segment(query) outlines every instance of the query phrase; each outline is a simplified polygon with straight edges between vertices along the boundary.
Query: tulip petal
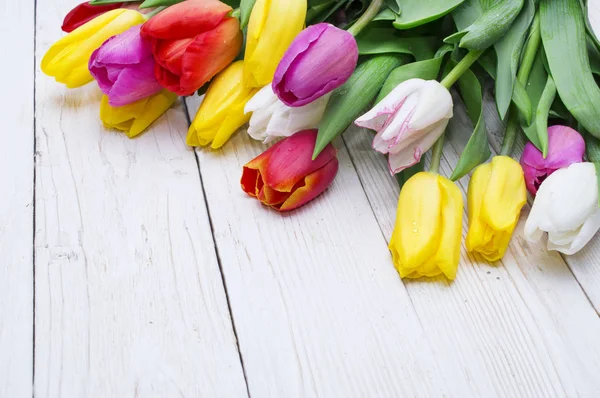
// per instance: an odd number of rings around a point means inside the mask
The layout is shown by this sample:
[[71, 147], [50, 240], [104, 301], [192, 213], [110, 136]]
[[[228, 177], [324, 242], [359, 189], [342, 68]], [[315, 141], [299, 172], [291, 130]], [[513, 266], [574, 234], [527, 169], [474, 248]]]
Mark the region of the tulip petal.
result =
[[170, 108], [174, 104], [177, 99], [177, 95], [166, 90], [162, 90], [161, 92], [150, 97], [146, 104], [143, 112], [136, 117], [130, 129], [126, 134], [130, 139], [138, 135], [144, 131]]
[[332, 145], [328, 145], [315, 160], [312, 160], [312, 153], [314, 149], [317, 133], [315, 129], [298, 132], [287, 139], [280, 142], [271, 147], [272, 151], [267, 167], [269, 173], [263, 173], [266, 184], [275, 189], [282, 192], [290, 192], [302, 178], [323, 167], [336, 157], [336, 150]]
[[406, 182], [400, 193], [396, 223], [390, 243], [390, 249], [394, 259], [394, 263], [401, 277], [421, 277], [420, 268], [436, 255], [442, 233], [439, 221], [441, 216], [440, 211], [442, 203], [442, 194], [435, 174], [423, 172], [415, 175]]
[[65, 17], [61, 29], [65, 32], [69, 33], [98, 16], [115, 9], [121, 8], [123, 3], [118, 3], [99, 5], [90, 5], [88, 0], [74, 7]]
[[283, 56], [295, 37], [302, 31], [306, 19], [307, 5], [306, 0], [256, 0], [249, 21], [245, 54], [245, 67], [244, 76], [246, 87], [263, 87], [272, 81], [277, 67]]
[[408, 138], [395, 147], [389, 152], [388, 161], [389, 170], [392, 175], [396, 174], [409, 167], [413, 166], [421, 160], [422, 155], [428, 151], [440, 137], [444, 132], [447, 126], [448, 120], [441, 120], [435, 125], [431, 131], [421, 135], [410, 134]]
[[495, 230], [512, 231], [518, 221], [521, 210], [526, 203], [527, 197], [522, 168], [516, 161], [509, 157], [505, 156], [496, 156], [492, 159], [491, 166], [491, 172], [481, 210], [481, 216], [490, 227]]
[[188, 38], [213, 29], [219, 25], [232, 9], [231, 7], [217, 0], [187, 0], [173, 5], [148, 20], [142, 27], [142, 34], [145, 36], [160, 39], [181, 39]]
[[148, 97], [160, 92], [163, 88], [154, 77], [154, 63], [150, 57], [146, 60], [135, 67], [123, 69], [119, 76], [110, 89], [108, 93], [109, 101], [112, 106], [123, 106], [143, 98]]
[[549, 234], [548, 246], [548, 250], [555, 250], [567, 255], [573, 255], [582, 249], [595, 235], [600, 228], [600, 209], [598, 209], [591, 217], [586, 220], [579, 230], [575, 231], [570, 231], [568, 238], [563, 241], [559, 241], [557, 237]]
[[439, 269], [447, 278], [451, 280], [455, 279], [460, 258], [460, 251], [462, 235], [462, 224], [463, 202], [462, 194], [459, 188], [452, 182], [445, 178], [438, 176], [438, 182], [440, 187], [442, 200], [440, 214], [441, 212], [442, 232], [440, 237], [439, 246], [435, 258], [436, 264]]
[[279, 211], [284, 212], [293, 210], [305, 204], [314, 199], [326, 190], [333, 181], [338, 171], [339, 165], [337, 158], [333, 158], [323, 167], [313, 172], [305, 177], [301, 186], [294, 190], [287, 200], [279, 207]]
[[393, 115], [401, 108], [407, 97], [421, 89], [424, 85], [425, 80], [421, 79], [410, 79], [397, 86], [394, 90], [393, 90], [369, 111], [357, 119], [356, 118], [355, 124], [361, 127], [371, 129], [380, 132], [386, 124], [391, 115]]

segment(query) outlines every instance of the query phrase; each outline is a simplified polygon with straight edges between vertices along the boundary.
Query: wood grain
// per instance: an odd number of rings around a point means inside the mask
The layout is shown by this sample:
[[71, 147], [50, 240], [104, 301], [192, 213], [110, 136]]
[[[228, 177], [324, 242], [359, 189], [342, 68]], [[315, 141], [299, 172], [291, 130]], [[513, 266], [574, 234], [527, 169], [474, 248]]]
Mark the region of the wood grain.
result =
[[[0, 98], [0, 108], [2, 112], [2, 125], [0, 136], [3, 147], [0, 153], [0, 184], [2, 191], [0, 204], [0, 397], [13, 397], [32, 396], [33, 344], [33, 190], [34, 150], [33, 137], [34, 115], [33, 103], [34, 49], [34, 0], [0, 1], [0, 31], [3, 38], [2, 50], [6, 57], [0, 64], [3, 86], [3, 94]], [[9, 36], [19, 39], [13, 41]]]
[[[239, 185], [242, 166], [266, 148], [241, 131], [219, 151], [199, 149], [197, 153], [218, 248], [226, 281], [251, 395], [257, 397], [350, 397], [449, 396], [451, 380], [447, 380], [436, 355], [437, 348], [431, 345], [426, 330], [415, 315], [413, 304], [393, 267], [383, 237], [343, 144], [339, 147], [340, 170], [333, 185], [317, 200], [292, 213], [282, 215], [262, 206], [258, 201], [245, 195]], [[186, 100], [193, 117], [198, 106], [198, 97]]]
[[[194, 154], [185, 145], [186, 119], [182, 104], [178, 103], [143, 136], [131, 141], [120, 133], [104, 130], [98, 118], [100, 94], [94, 84], [69, 91], [38, 71], [36, 96], [37, 112], [36, 258], [36, 294], [35, 395], [42, 397], [245, 397], [247, 392], [218, 264]], [[61, 17], [78, 1], [65, 0], [53, 2], [38, 2], [37, 60], [58, 37]]]
[[[466, 384], [456, 382], [451, 396], [496, 396], [500, 397], [531, 396], [597, 396], [600, 392], [600, 381], [592, 375], [600, 369], [600, 345], [596, 337], [600, 331], [600, 322], [580, 287], [560, 256], [555, 253], [548, 253], [542, 246], [529, 244], [522, 238], [523, 216], [509, 250], [503, 261], [492, 266], [467, 254], [463, 244], [460, 268], [456, 281], [451, 284], [439, 279], [434, 283], [423, 281], [409, 281], [405, 283], [420, 320], [437, 350], [435, 354], [443, 369], [455, 377], [449, 380], [467, 379]], [[398, 188], [394, 180], [390, 177], [383, 157], [374, 153], [370, 147], [371, 133], [355, 127], [346, 133], [345, 140], [385, 237], [391, 236], [395, 216]], [[457, 113], [451, 123], [441, 169], [443, 173], [449, 176], [472, 128], [464, 111]], [[459, 185], [465, 193], [468, 183], [468, 176], [460, 181]], [[463, 227], [465, 236], [467, 226], [465, 213]]]

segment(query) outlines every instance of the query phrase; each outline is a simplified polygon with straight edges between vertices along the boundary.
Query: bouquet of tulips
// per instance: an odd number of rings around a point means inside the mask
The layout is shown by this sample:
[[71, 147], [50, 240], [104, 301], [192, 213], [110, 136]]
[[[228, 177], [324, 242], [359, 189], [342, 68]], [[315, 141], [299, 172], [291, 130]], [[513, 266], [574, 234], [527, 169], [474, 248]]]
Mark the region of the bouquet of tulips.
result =
[[[463, 196], [454, 182], [472, 172], [467, 195], [468, 219], [467, 250], [491, 262], [503, 258], [529, 192], [535, 201], [525, 225], [525, 238], [536, 242], [547, 232], [549, 249], [572, 255], [586, 245], [600, 228], [597, 166], [600, 160], [600, 89], [595, 78], [600, 74], [600, 14], [584, 0], [165, 0], [127, 1], [95, 0], [78, 6], [66, 16], [62, 29], [69, 33], [52, 46], [41, 61], [42, 70], [71, 89], [95, 81], [103, 93], [99, 116], [106, 127], [122, 130], [130, 138], [140, 134], [174, 103], [179, 95], [206, 94], [188, 131], [187, 145], [220, 148], [243, 124], [251, 138], [273, 145], [243, 167], [240, 187], [248, 194], [276, 211], [291, 211], [318, 197], [333, 182], [339, 166], [332, 141], [353, 124], [375, 131], [373, 149], [387, 156], [390, 174], [396, 176], [401, 186], [396, 224], [389, 246], [400, 277], [444, 276], [454, 280], [457, 271], [462, 235]], [[450, 179], [438, 174], [446, 127], [453, 114], [452, 86], [464, 103], [475, 127]], [[493, 158], [483, 115], [482, 98], [483, 82], [492, 82], [498, 116], [506, 122], [501, 152]], [[515, 141], [522, 134], [528, 141], [519, 162], [511, 157]], [[426, 172], [424, 154], [431, 150]]]

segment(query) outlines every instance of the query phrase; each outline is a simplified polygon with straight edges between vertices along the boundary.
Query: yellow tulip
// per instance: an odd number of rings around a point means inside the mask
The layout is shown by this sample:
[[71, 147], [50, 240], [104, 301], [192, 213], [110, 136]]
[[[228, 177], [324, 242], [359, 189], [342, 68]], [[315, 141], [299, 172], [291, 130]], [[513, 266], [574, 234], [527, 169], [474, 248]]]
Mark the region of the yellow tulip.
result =
[[460, 246], [462, 235], [462, 223], [463, 201], [461, 192], [457, 186], [445, 177], [429, 172], [420, 172], [409, 179], [402, 188], [398, 204], [396, 223], [389, 247], [393, 257], [394, 264], [401, 277], [416, 278], [424, 276], [431, 277], [443, 274], [449, 279], [453, 280], [456, 276], [460, 255]]
[[307, 0], [257, 0], [253, 8], [249, 21], [245, 54], [245, 69], [244, 74], [245, 84], [249, 87], [261, 87], [270, 83], [273, 79], [277, 67], [284, 54], [294, 39], [303, 29], [307, 11]]
[[177, 99], [177, 95], [167, 90], [162, 90], [161, 92], [127, 105], [116, 107], [109, 105], [107, 96], [103, 94], [100, 109], [100, 117], [105, 127], [110, 128], [114, 128], [123, 131], [130, 139], [140, 134], [162, 115], [166, 112]]
[[243, 113], [246, 104], [259, 89], [247, 88], [243, 83], [244, 61], [237, 61], [218, 74], [211, 83], [204, 99], [188, 131], [187, 144], [191, 146], [205, 146], [210, 144], [213, 149], [219, 148], [243, 125], [249, 121], [251, 115]]
[[104, 43], [108, 38], [121, 33], [133, 26], [145, 22], [145, 17], [137, 11], [126, 9], [115, 9], [99, 16], [86, 23], [60, 39], [50, 47], [44, 56], [41, 63], [41, 70], [46, 74], [55, 78], [57, 82], [65, 84], [69, 88], [79, 87], [91, 82], [93, 78], [88, 69], [88, 63], [92, 53]]
[[504, 256], [514, 230], [518, 222], [521, 211], [527, 200], [525, 183], [523, 170], [518, 162], [506, 156], [495, 156], [490, 163], [479, 166], [473, 173], [468, 190], [468, 209], [469, 229], [466, 240], [467, 250], [479, 254], [488, 261], [498, 261]]

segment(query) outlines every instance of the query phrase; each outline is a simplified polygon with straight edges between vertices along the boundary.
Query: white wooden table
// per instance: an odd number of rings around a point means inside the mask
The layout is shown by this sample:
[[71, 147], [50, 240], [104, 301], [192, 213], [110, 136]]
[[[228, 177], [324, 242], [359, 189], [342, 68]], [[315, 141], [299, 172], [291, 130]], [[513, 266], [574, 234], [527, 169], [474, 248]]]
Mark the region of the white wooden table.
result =
[[[242, 165], [264, 149], [241, 131], [221, 151], [191, 150], [184, 143], [188, 117], [198, 108], [197, 97], [179, 103], [142, 136], [131, 141], [121, 134], [103, 129], [98, 118], [99, 90], [93, 85], [69, 91], [41, 73], [38, 64], [49, 45], [61, 36], [60, 22], [76, 0], [0, 0], [0, 26], [2, 30], [2, 113], [0, 175], [0, 397], [219, 397], [600, 397], [600, 238], [577, 256], [563, 258], [521, 238], [522, 221], [504, 260], [494, 265], [478, 261], [463, 250], [457, 281], [400, 281], [386, 246], [394, 223], [398, 189], [382, 158], [370, 149], [370, 133], [354, 128], [338, 141], [340, 170], [334, 185], [316, 201], [291, 214], [279, 215], [244, 195], [239, 186]], [[452, 121], [442, 171], [449, 174], [470, 131], [463, 113]], [[500, 124], [488, 103], [488, 127], [496, 146]], [[469, 181], [465, 177], [459, 184], [464, 192]]]

